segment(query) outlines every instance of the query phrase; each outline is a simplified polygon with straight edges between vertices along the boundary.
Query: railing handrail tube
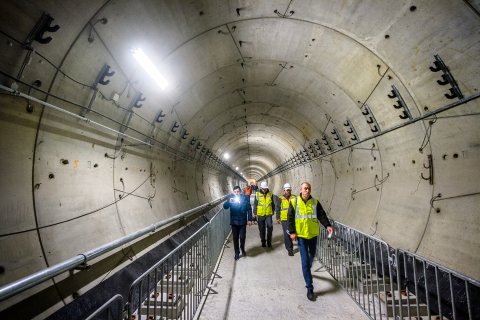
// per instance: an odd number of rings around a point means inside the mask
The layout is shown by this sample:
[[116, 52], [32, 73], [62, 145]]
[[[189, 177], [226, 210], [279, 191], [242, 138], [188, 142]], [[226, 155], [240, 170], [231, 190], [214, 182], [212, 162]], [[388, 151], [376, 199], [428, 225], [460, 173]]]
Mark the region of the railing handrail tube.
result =
[[435, 267], [435, 266], [439, 269], [445, 272], [450, 273], [463, 280], [465, 280], [475, 285], [480, 287], [480, 281], [472, 278], [466, 275], [460, 273], [456, 271], [440, 265], [437, 263], [417, 254], [411, 252], [407, 250], [401, 249], [397, 249], [398, 251], [414, 257], [418, 260], [422, 261], [422, 260]]
[[67, 271], [71, 270], [80, 265], [84, 264], [88, 261], [117, 248], [140, 237], [149, 233], [158, 231], [157, 229], [192, 214], [202, 210], [207, 207], [216, 205], [225, 199], [228, 196], [226, 195], [213, 201], [191, 209], [167, 219], [128, 235], [81, 254], [42, 270], [8, 284], [4, 286], [0, 287], [0, 302], [14, 295]]
[[[345, 228], [346, 228], [350, 229], [371, 239], [381, 243], [385, 245], [387, 248], [391, 248], [391, 247], [385, 240], [381, 239], [378, 238], [363, 232], [356, 229], [348, 226], [332, 219], [329, 220], [333, 221], [336, 224], [343, 226]], [[390, 257], [390, 252], [389, 255]]]

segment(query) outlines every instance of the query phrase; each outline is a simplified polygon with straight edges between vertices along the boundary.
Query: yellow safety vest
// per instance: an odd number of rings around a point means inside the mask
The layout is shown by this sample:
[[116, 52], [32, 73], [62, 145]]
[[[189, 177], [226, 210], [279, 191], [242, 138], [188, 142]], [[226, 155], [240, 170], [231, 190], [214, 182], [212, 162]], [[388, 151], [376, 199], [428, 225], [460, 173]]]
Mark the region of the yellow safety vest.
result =
[[283, 195], [279, 197], [280, 201], [280, 219], [281, 221], [285, 221], [287, 220], [288, 210], [290, 203], [291, 200], [297, 198], [295, 197], [297, 196], [292, 194], [288, 200], [287, 200], [285, 196]]
[[302, 238], [309, 239], [319, 235], [319, 221], [317, 217], [316, 208], [318, 200], [312, 197], [305, 203], [301, 197], [302, 196], [297, 197], [292, 199], [292, 205], [295, 209], [295, 224], [296, 232], [297, 236]]
[[271, 192], [269, 192], [265, 195], [259, 192], [256, 192], [257, 205], [256, 210], [256, 215], [259, 216], [268, 216], [273, 215], [273, 211], [272, 206], [273, 197]]

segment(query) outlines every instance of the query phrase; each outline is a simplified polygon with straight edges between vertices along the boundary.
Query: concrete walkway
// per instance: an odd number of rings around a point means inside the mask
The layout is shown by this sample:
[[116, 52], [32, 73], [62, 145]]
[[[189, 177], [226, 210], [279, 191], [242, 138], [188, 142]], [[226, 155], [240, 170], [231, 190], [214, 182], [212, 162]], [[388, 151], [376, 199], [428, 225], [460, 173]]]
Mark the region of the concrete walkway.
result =
[[212, 287], [218, 294], [210, 293], [207, 297], [199, 319], [203, 320], [216, 319], [314, 319], [369, 319], [366, 315], [328, 273], [322, 269], [317, 271], [321, 266], [318, 261], [314, 262], [312, 269], [313, 273], [316, 301], [309, 301], [306, 296], [306, 290], [302, 274], [300, 258], [296, 244], [294, 244], [295, 257], [288, 256], [284, 246], [281, 225], [274, 224], [272, 248], [262, 248], [257, 225], [247, 226], [247, 234], [246, 245], [247, 257], [243, 257], [235, 262], [234, 258], [233, 244], [229, 241], [221, 259], [217, 274], [222, 278], [215, 278]]

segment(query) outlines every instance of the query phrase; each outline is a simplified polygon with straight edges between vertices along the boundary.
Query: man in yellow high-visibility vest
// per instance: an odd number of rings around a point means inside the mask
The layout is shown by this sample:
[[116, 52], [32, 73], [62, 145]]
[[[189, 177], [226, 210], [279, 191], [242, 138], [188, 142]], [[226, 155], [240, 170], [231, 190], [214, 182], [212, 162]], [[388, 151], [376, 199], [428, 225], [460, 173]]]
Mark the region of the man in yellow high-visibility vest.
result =
[[256, 191], [253, 207], [253, 217], [257, 219], [261, 241], [262, 247], [272, 247], [272, 242], [273, 221], [272, 217], [275, 211], [275, 204], [278, 200], [269, 190], [268, 185], [266, 181], [262, 181], [260, 185], [260, 191]]
[[284, 191], [283, 195], [279, 196], [279, 203], [278, 207], [276, 211], [276, 217], [277, 223], [281, 223], [284, 235], [284, 244], [289, 256], [294, 256], [293, 249], [293, 243], [288, 232], [287, 223], [288, 210], [290, 205], [291, 200], [297, 196], [291, 194], [292, 189], [290, 183], [284, 183]]
[[300, 195], [291, 200], [288, 212], [287, 221], [289, 234], [292, 240], [298, 240], [298, 246], [301, 258], [302, 270], [307, 290], [307, 298], [313, 302], [315, 299], [313, 289], [313, 283], [311, 271], [312, 262], [316, 253], [317, 241], [320, 230], [319, 227], [319, 220], [327, 230], [329, 234], [333, 234], [334, 230], [330, 223], [322, 206], [318, 200], [311, 196], [311, 185], [308, 181], [301, 184]]

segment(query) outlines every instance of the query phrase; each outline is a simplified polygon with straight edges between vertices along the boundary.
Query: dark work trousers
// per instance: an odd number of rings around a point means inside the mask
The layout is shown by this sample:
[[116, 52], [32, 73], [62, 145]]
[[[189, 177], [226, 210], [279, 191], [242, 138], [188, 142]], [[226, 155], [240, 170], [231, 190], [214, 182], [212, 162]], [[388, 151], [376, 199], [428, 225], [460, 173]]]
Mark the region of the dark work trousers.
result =
[[235, 255], [239, 255], [240, 253], [240, 248], [244, 253], [245, 249], [246, 231], [246, 225], [231, 225], [232, 233], [234, 248]]
[[266, 243], [271, 244], [272, 237], [273, 225], [272, 215], [268, 215], [270, 216], [257, 216], [258, 225], [260, 233], [260, 236], [262, 244]]
[[293, 251], [293, 243], [287, 231], [287, 222], [286, 220], [281, 222], [283, 230], [284, 240], [285, 247], [288, 252]]
[[301, 263], [303, 275], [307, 289], [313, 289], [313, 284], [311, 270], [312, 263], [316, 253], [317, 241], [318, 237], [314, 237], [310, 239], [306, 239], [298, 237], [298, 246], [301, 258]]

